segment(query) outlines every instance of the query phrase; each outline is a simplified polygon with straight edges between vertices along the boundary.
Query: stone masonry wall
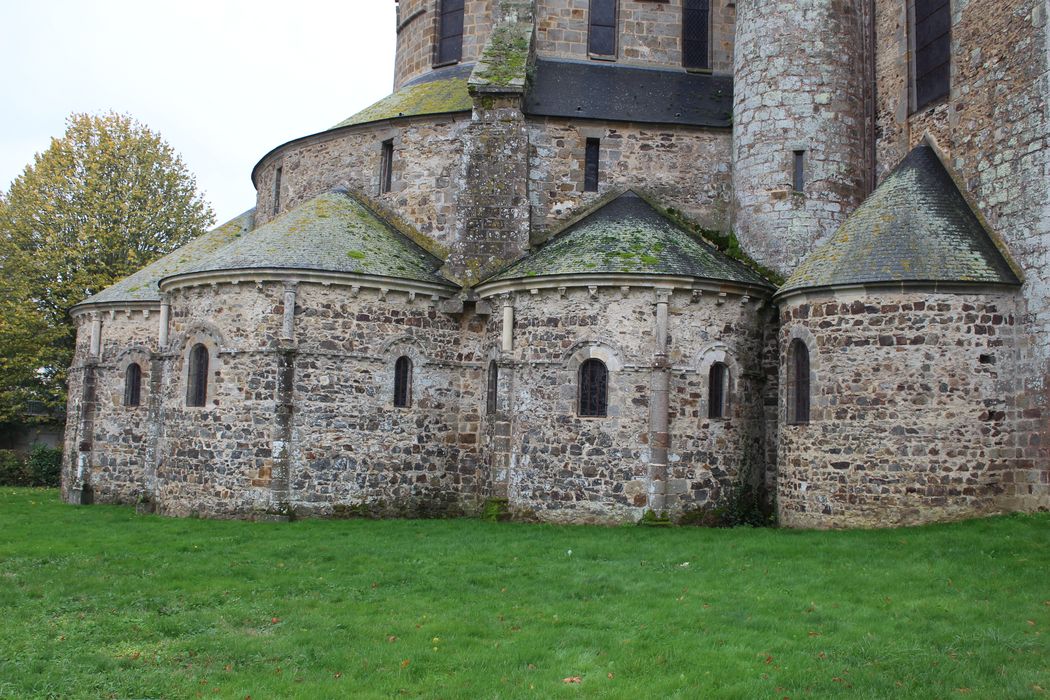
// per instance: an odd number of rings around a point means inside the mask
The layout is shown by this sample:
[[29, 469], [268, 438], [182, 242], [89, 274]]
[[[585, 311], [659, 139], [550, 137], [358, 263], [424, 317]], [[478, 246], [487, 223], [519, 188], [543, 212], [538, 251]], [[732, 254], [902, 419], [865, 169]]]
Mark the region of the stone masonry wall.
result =
[[528, 188], [529, 156], [529, 135], [521, 109], [520, 96], [479, 95], [475, 97], [474, 119], [464, 133], [465, 145], [465, 180], [457, 201], [457, 230], [445, 268], [453, 277], [470, 285], [477, 283], [524, 255], [529, 244], [530, 226]]
[[[749, 0], [738, 6], [734, 107], [734, 135], [733, 178], [736, 205], [734, 227], [745, 249], [758, 261], [786, 274], [831, 234], [868, 193], [870, 160], [866, 143], [865, 14], [862, 1], [802, 0], [790, 3]], [[794, 151], [804, 151], [805, 181], [801, 192], [794, 192]]]
[[[274, 431], [278, 361], [277, 345], [282, 321], [282, 286], [272, 283], [246, 284], [181, 288], [171, 294], [171, 352], [165, 359], [165, 391], [157, 418], [163, 428], [159, 439], [155, 497], [159, 512], [172, 515], [206, 514], [212, 516], [245, 515], [275, 508], [270, 487], [276, 448]], [[207, 401], [204, 407], [186, 406], [188, 353], [196, 343], [205, 344], [210, 353]]]
[[879, 178], [888, 174], [927, 131], [932, 134], [994, 231], [1001, 235], [1025, 275], [1023, 324], [1030, 330], [1021, 337], [1025, 357], [1014, 391], [1019, 396], [1018, 429], [1033, 436], [1026, 453], [1032, 467], [1023, 471], [1012, 494], [1018, 507], [1050, 507], [1050, 143], [1050, 34], [1047, 16], [1050, 9], [1046, 0], [957, 1], [952, 4], [950, 97], [914, 115], [910, 110], [909, 44], [906, 0], [880, 0], [876, 3], [878, 164]]
[[[514, 353], [506, 361], [501, 382], [511, 382], [500, 409], [510, 412], [508, 494], [512, 508], [546, 520], [569, 522], [623, 522], [636, 520], [650, 503], [650, 392], [654, 362], [655, 305], [653, 289], [597, 288], [569, 288], [563, 294], [554, 290], [515, 294]], [[746, 445], [758, 427], [753, 419], [761, 404], [748, 379], [757, 361], [755, 338], [761, 337], [752, 308], [735, 299], [719, 303], [717, 295], [694, 297], [689, 293], [674, 294], [671, 317], [672, 355], [670, 464], [666, 489], [669, 511], [713, 504], [722, 489], [736, 482]], [[719, 351], [728, 352], [735, 376], [730, 417], [712, 426], [705, 411], [707, 378], [703, 358]], [[595, 418], [578, 416], [578, 364], [591, 356], [603, 360], [609, 369], [608, 417]]]
[[[412, 79], [428, 73], [435, 66], [440, 0], [399, 0], [397, 42], [394, 87], [395, 91]], [[464, 0], [464, 30], [461, 62], [471, 63], [477, 60], [491, 30], [493, 6], [492, 0]]]
[[[157, 344], [158, 314], [154, 311], [147, 316], [142, 311], [103, 313], [101, 356], [96, 375], [97, 402], [94, 425], [93, 473], [91, 477], [96, 502], [132, 503], [145, 494], [147, 487], [145, 481], [151, 430], [149, 412], [151, 372], [151, 355]], [[127, 367], [133, 361], [141, 368], [140, 405], [136, 407], [123, 406]]]
[[[949, 294], [918, 291], [910, 293], [873, 291], [866, 294], [841, 293], [787, 299], [781, 306], [781, 411], [778, 506], [781, 524], [791, 527], [867, 527], [908, 525], [999, 512], [1001, 496], [1011, 490], [1021, 449], [1028, 436], [1015, 430], [1009, 415], [1012, 407], [1012, 376], [1017, 370], [1016, 337], [1023, 332], [1014, 293]], [[799, 338], [810, 348], [812, 421], [807, 425], [788, 425], [785, 411], [788, 349], [793, 338]]]
[[[273, 184], [276, 167], [282, 167], [281, 212], [286, 211], [317, 195], [337, 187], [343, 187], [364, 192], [421, 232], [447, 248], [454, 241], [457, 206], [456, 195], [463, 187], [463, 140], [470, 117], [459, 119], [450, 115], [402, 121], [396, 125], [383, 124], [360, 127], [290, 145], [263, 163], [257, 174], [256, 227], [273, 219]], [[394, 140], [392, 191], [379, 195], [381, 143], [389, 138]]]
[[[677, 68], [682, 67], [682, 0], [655, 2], [651, 0], [621, 0], [618, 4], [617, 61], [627, 64]], [[537, 52], [541, 57], [588, 60], [589, 0], [537, 0]], [[733, 68], [736, 4], [733, 0], [712, 0], [710, 68], [716, 73], [731, 73]]]
[[[530, 150], [529, 187], [532, 210], [533, 238], [541, 237], [545, 231], [580, 207], [589, 205], [609, 191], [636, 187], [683, 211], [707, 228], [725, 231], [729, 225], [731, 135], [724, 131], [675, 126], [648, 125], [602, 122], [579, 122], [552, 118], [529, 121], [529, 142]], [[598, 192], [584, 192], [584, 163], [587, 138], [600, 138], [599, 183]]]
[[[473, 508], [479, 493], [484, 493], [485, 477], [479, 473], [477, 453], [480, 433], [476, 382], [464, 381], [463, 370], [481, 366], [473, 338], [472, 323], [439, 313], [429, 298], [409, 299], [407, 294], [390, 292], [383, 299], [377, 290], [362, 289], [357, 295], [314, 285], [301, 285], [299, 289], [291, 456], [290, 501], [301, 512], [331, 514], [360, 508], [372, 512], [439, 515]], [[411, 403], [406, 409], [393, 406], [394, 364], [404, 354], [412, 361]]]

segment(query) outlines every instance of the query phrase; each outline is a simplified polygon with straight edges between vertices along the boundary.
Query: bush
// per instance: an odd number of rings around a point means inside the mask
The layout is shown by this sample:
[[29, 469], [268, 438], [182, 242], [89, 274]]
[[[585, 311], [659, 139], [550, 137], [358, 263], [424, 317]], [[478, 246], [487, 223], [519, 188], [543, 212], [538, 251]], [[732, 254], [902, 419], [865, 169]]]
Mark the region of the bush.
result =
[[0, 450], [0, 486], [28, 486], [30, 481], [29, 477], [26, 470], [26, 463], [16, 453], [10, 450]]
[[31, 486], [52, 488], [60, 486], [62, 458], [62, 449], [50, 448], [44, 445], [36, 445], [25, 462], [25, 471]]

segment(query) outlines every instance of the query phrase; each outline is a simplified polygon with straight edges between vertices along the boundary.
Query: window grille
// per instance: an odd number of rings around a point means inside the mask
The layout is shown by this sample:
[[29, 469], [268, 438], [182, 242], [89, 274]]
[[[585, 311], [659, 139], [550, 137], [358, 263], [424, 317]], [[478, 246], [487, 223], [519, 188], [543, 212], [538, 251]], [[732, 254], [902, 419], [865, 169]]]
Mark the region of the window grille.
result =
[[912, 33], [914, 46], [913, 73], [914, 77], [915, 109], [917, 111], [950, 94], [950, 70], [951, 46], [950, 41], [951, 13], [949, 0], [915, 0], [914, 7]]
[[439, 32], [436, 63], [441, 64], [461, 61], [462, 56], [463, 31], [464, 23], [464, 0], [442, 0], [440, 9]]
[[600, 139], [594, 138], [589, 138], [586, 140], [585, 163], [585, 176], [584, 191], [589, 192], [594, 192], [598, 191], [600, 152]]
[[604, 363], [596, 359], [588, 359], [580, 365], [579, 376], [579, 416], [603, 417], [607, 415], [607, 398], [608, 370]]
[[209, 361], [209, 350], [202, 344], [197, 344], [192, 348], [189, 358], [189, 366], [187, 386], [187, 405], [193, 407], [202, 407], [206, 405]]
[[710, 0], [685, 0], [682, 12], [682, 58], [684, 67], [695, 69], [708, 69], [710, 65]]
[[589, 15], [589, 53], [601, 56], [616, 56], [616, 0], [591, 0]]
[[709, 374], [709, 403], [708, 417], [712, 419], [720, 419], [726, 417], [726, 390], [728, 382], [728, 369], [724, 363], [716, 363], [711, 366]]
[[141, 391], [141, 367], [136, 363], [132, 363], [127, 367], [125, 380], [124, 401], [124, 405], [128, 407], [136, 407], [140, 405]]
[[790, 346], [788, 361], [788, 423], [793, 424], [808, 424], [810, 420], [811, 391], [810, 382], [810, 359], [808, 349], [804, 342], [799, 339], [794, 339]]
[[395, 366], [394, 389], [394, 406], [400, 408], [410, 408], [411, 402], [412, 362], [407, 356], [401, 356], [396, 362]]

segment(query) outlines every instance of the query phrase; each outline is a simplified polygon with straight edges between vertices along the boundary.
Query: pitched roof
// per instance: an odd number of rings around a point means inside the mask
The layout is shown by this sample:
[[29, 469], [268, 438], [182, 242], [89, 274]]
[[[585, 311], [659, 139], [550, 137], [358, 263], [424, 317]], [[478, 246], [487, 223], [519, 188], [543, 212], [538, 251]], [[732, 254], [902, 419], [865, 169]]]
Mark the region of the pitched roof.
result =
[[674, 124], [722, 128], [730, 128], [732, 124], [733, 82], [732, 77], [693, 73], [677, 70], [632, 67], [616, 64], [540, 59], [535, 62], [534, 74], [525, 97], [524, 110], [529, 115]]
[[1019, 284], [1019, 279], [979, 217], [970, 206], [933, 148], [925, 143], [916, 147], [868, 198], [839, 228], [829, 241], [806, 258], [777, 294], [810, 288], [886, 282], [933, 282]]
[[209, 256], [179, 270], [178, 274], [259, 269], [295, 269], [377, 276], [451, 286], [450, 282], [436, 273], [442, 262], [389, 225], [356, 198], [343, 192], [329, 192], [316, 197], [281, 215]]
[[468, 111], [474, 106], [467, 88], [474, 64], [461, 64], [454, 66], [435, 70], [409, 82], [397, 91], [332, 127], [334, 129], [394, 118]]
[[177, 274], [190, 265], [207, 258], [223, 247], [252, 229], [255, 209], [251, 209], [190, 242], [95, 295], [86, 299], [76, 306], [105, 303], [160, 302], [159, 279]]
[[727, 256], [702, 239], [682, 228], [659, 212], [633, 191], [627, 191], [572, 225], [537, 250], [487, 281], [493, 281], [559, 275], [622, 274], [684, 276], [770, 287], [769, 283], [744, 264]]

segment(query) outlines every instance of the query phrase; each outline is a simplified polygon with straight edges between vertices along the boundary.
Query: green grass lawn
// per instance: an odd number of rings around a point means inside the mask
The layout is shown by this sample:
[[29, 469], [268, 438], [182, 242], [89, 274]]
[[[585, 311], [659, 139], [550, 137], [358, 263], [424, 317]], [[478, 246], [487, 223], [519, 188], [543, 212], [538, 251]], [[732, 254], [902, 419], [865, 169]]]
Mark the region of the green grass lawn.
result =
[[1050, 682], [1050, 515], [1015, 516], [916, 529], [845, 532], [564, 527], [474, 521], [307, 521], [284, 524], [166, 519], [136, 515], [130, 508], [62, 506], [55, 491], [0, 488], [0, 697], [169, 698], [323, 698], [418, 697], [436, 698], [595, 697], [652, 698], [954, 697], [995, 698], [1042, 697]]

